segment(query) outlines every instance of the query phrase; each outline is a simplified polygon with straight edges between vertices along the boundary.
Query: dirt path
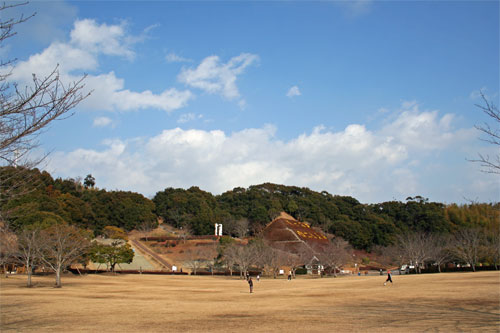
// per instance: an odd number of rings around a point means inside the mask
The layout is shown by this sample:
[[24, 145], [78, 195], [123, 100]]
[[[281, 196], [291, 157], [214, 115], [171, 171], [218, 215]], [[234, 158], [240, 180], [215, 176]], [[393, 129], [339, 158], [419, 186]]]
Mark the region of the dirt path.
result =
[[151, 258], [164, 268], [171, 270], [172, 266], [168, 261], [161, 257], [157, 254], [139, 241], [135, 239], [130, 239], [131, 244], [132, 243], [133, 247], [140, 251], [143, 255]]

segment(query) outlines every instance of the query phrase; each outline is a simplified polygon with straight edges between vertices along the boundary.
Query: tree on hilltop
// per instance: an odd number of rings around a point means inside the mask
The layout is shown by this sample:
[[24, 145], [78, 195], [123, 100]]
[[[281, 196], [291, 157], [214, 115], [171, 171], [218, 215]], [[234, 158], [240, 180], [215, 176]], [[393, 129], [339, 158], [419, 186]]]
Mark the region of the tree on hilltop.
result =
[[85, 177], [84, 182], [84, 187], [88, 189], [89, 188], [94, 188], [95, 184], [95, 178], [90, 174], [89, 174]]

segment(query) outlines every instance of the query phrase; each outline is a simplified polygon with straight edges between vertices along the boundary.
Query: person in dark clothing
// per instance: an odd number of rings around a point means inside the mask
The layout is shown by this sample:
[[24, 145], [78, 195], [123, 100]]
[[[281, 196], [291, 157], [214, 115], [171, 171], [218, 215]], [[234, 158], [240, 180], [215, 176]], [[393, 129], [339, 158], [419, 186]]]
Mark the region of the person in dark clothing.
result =
[[392, 284], [393, 283], [391, 275], [391, 271], [389, 269], [387, 272], [387, 278], [385, 282], [384, 283], [384, 287], [388, 281]]
[[250, 293], [254, 292], [253, 291], [253, 281], [251, 277], [249, 277], [247, 281], [248, 281], [249, 286], [250, 290]]

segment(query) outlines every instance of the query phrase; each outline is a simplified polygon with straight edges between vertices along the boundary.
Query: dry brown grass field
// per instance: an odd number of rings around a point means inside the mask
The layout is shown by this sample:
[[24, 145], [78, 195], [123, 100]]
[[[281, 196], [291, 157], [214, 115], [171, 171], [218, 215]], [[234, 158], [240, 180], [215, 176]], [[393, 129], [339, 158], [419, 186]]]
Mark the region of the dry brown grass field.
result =
[[301, 277], [289, 282], [284, 279], [263, 279], [255, 284], [254, 293], [250, 295], [246, 281], [235, 278], [219, 277], [136, 275], [96, 276], [64, 276], [62, 289], [53, 288], [53, 277], [34, 277], [35, 287], [30, 289], [25, 287], [26, 276], [13, 276], [0, 279], [1, 287], [1, 332], [96, 332], [210, 332], [287, 331], [320, 332], [332, 331], [347, 332], [401, 332], [405, 331], [456, 332], [500, 332], [500, 272], [479, 272], [474, 273], [449, 273], [422, 275], [393, 276], [394, 285], [384, 286], [385, 276], [358, 276], [316, 279]]

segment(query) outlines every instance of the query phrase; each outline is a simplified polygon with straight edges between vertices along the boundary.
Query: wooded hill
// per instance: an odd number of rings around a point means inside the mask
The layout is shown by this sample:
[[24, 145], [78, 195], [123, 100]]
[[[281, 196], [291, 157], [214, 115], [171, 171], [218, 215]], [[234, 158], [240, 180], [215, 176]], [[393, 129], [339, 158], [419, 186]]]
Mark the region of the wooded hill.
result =
[[[171, 226], [187, 228], [195, 235], [213, 234], [214, 223], [222, 223], [226, 232], [242, 235], [234, 226], [239, 223], [251, 235], [256, 234], [283, 210], [298, 219], [348, 240], [355, 248], [369, 250], [375, 245], [389, 245], [394, 241], [395, 235], [408, 231], [420, 231], [436, 233], [450, 233], [467, 227], [482, 227], [498, 233], [500, 222], [500, 204], [475, 203], [468, 205], [446, 205], [428, 200], [420, 196], [406, 198], [405, 202], [393, 201], [376, 204], [362, 204], [353, 197], [333, 195], [325, 191], [318, 192], [305, 188], [267, 183], [243, 188], [239, 187], [216, 196], [197, 187], [182, 189], [169, 188], [157, 193], [152, 200], [133, 192], [99, 190], [91, 187], [85, 187], [80, 180], [68, 179], [53, 179], [49, 173], [37, 169], [27, 170], [21, 177], [18, 171], [10, 167], [2, 167], [0, 172], [3, 182], [11, 189], [9, 193], [2, 193], [1, 209], [13, 229], [19, 229], [34, 223], [49, 223], [62, 220], [93, 231], [99, 235], [105, 226], [114, 226], [129, 230], [148, 224], [155, 224], [159, 216]], [[24, 187], [12, 187], [16, 182], [23, 183], [19, 177], [29, 180]]]

